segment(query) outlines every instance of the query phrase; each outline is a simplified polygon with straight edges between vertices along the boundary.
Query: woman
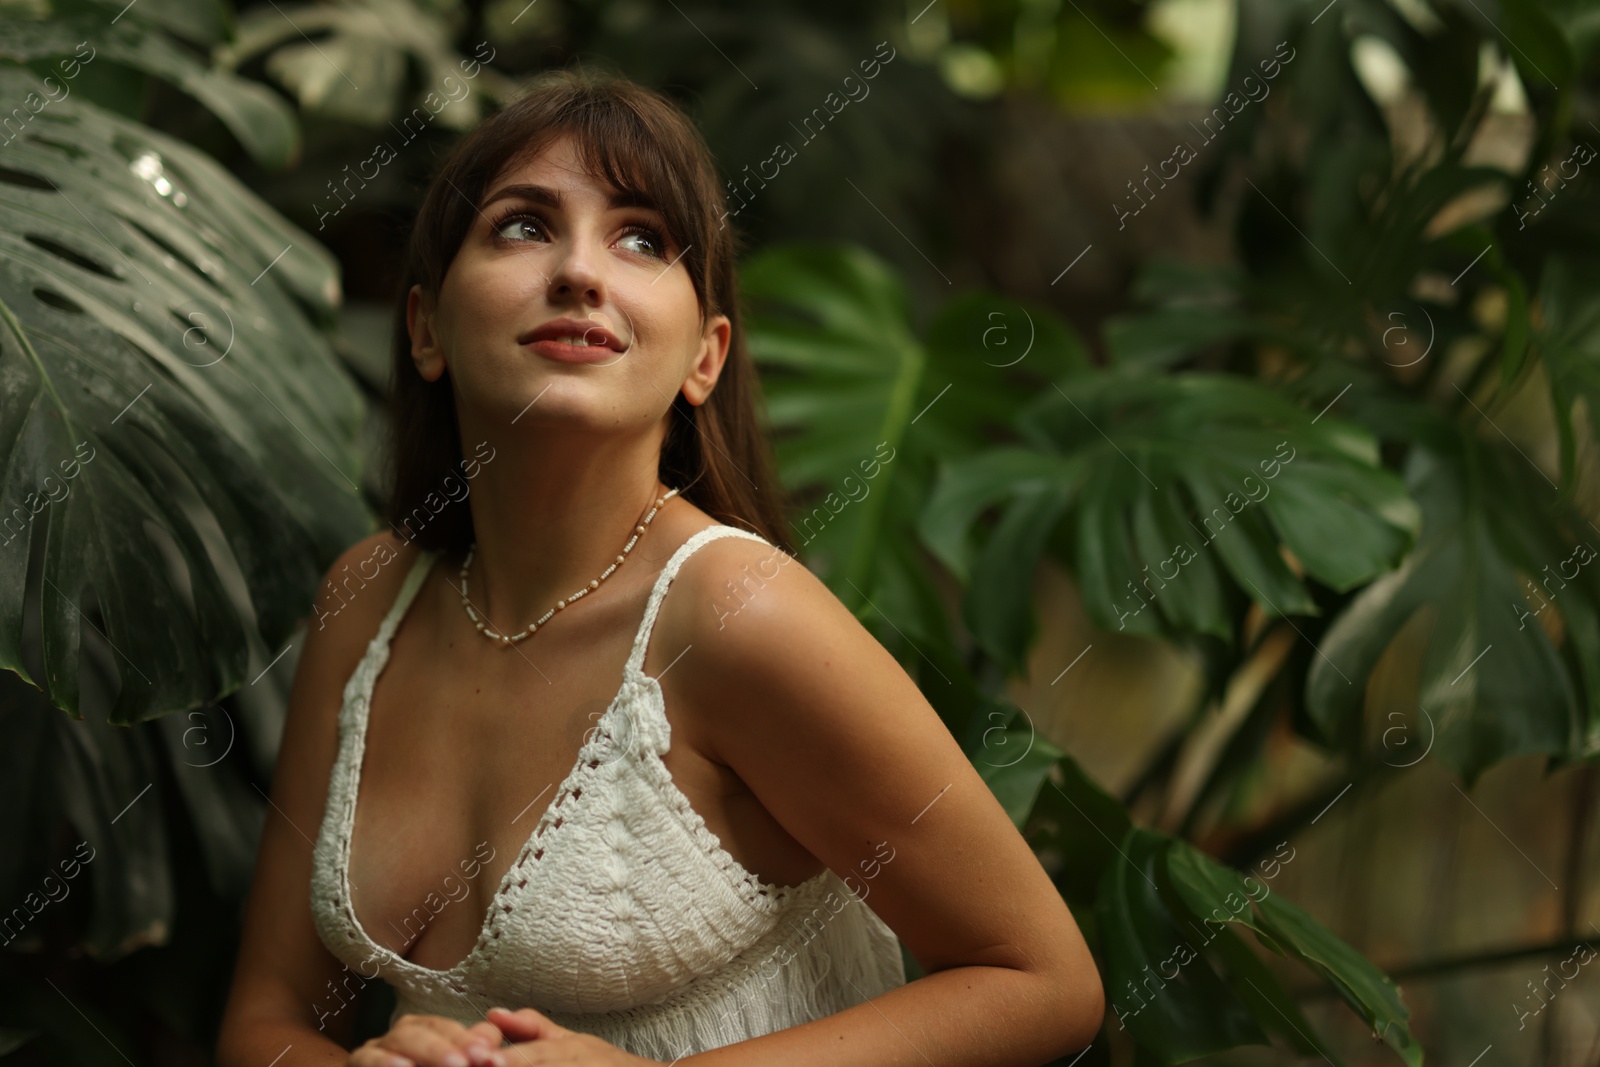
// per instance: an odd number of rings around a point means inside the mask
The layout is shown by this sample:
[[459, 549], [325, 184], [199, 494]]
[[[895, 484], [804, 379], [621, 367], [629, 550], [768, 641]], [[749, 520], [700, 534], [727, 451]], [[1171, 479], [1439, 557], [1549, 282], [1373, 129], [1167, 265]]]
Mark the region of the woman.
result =
[[[558, 73], [472, 132], [447, 159], [425, 198], [410, 241], [395, 329], [390, 529], [354, 545], [332, 566], [300, 661], [218, 1054], [227, 1067], [516, 1064], [1033, 1065], [1087, 1045], [1104, 1014], [1100, 980], [1074, 920], [1026, 845], [914, 683], [821, 582], [788, 556], [737, 306], [732, 235], [712, 158], [695, 126], [664, 97], [623, 80]], [[387, 1032], [348, 1053], [358, 993], [381, 977], [399, 1000]], [[895, 934], [928, 974], [907, 984]]]

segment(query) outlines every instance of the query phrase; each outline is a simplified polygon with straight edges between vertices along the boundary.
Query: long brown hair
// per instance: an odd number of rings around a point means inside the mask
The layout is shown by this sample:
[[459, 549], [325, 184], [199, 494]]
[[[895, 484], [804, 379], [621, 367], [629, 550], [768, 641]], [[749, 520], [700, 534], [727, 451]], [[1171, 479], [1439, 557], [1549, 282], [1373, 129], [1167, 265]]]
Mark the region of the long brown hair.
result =
[[699, 408], [678, 393], [657, 469], [660, 479], [717, 521], [751, 530], [793, 554], [784, 517], [787, 507], [758, 414], [759, 388], [743, 331], [735, 270], [739, 239], [725, 222], [726, 206], [712, 153], [695, 124], [667, 97], [614, 74], [564, 70], [548, 72], [530, 82], [530, 90], [468, 134], [445, 158], [429, 186], [408, 239], [395, 303], [389, 400], [387, 521], [402, 538], [430, 550], [464, 553], [475, 539], [463, 473], [473, 465], [464, 463], [450, 374], [428, 383], [414, 368], [406, 322], [407, 292], [416, 283], [436, 299], [448, 268], [470, 229], [486, 187], [504, 168], [533, 158], [561, 134], [571, 135], [585, 169], [623, 191], [647, 197], [658, 209], [695, 287], [703, 325], [710, 315], [725, 314], [731, 322], [730, 349], [714, 390]]

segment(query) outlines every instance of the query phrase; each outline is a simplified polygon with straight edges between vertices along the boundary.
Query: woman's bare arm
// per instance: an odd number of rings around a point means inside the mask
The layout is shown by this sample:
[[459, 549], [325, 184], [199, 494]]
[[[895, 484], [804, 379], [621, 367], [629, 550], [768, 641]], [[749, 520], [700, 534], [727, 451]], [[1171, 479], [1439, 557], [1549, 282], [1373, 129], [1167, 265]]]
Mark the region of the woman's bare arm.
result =
[[[375, 977], [376, 968], [346, 969], [324, 946], [315, 929], [310, 908], [311, 867], [338, 742], [337, 727], [344, 686], [395, 597], [417, 553], [386, 531], [358, 542], [336, 560], [325, 577], [298, 664], [247, 907], [241, 944], [217, 1048], [218, 1067], [303, 1067], [347, 1064], [353, 1031], [354, 996]], [[446, 1026], [408, 1025], [402, 1038], [415, 1063], [443, 1062], [449, 1051], [461, 1048], [459, 1023]], [[344, 567], [370, 560], [380, 540], [398, 553], [344, 605], [328, 591]], [[492, 1048], [500, 1044], [499, 1032], [484, 1022], [478, 1029]]]
[[[1094, 961], [1067, 906], [1027, 845], [926, 699], [894, 659], [815, 576], [796, 563], [774, 568], [766, 546], [729, 538], [706, 547], [684, 568], [679, 598], [667, 597], [669, 632], [682, 647], [651, 648], [653, 665], [674, 664], [664, 683], [668, 696], [693, 708], [698, 731], [793, 838], [870, 900], [870, 907], [895, 931], [928, 975], [830, 1017], [685, 1059], [699, 1067], [803, 1067], [824, 1061], [836, 1067], [1035, 1065], [1089, 1045], [1104, 1019], [1104, 993]], [[747, 564], [763, 586], [730, 603], [722, 581]]]
[[353, 670], [403, 576], [393, 572], [413, 555], [391, 561], [380, 580], [367, 584], [347, 607], [326, 603], [328, 585], [343, 567], [368, 559], [379, 538], [396, 539], [381, 533], [352, 546], [332, 565], [322, 586], [298, 663], [247, 906], [242, 939], [217, 1050], [218, 1067], [265, 1067], [288, 1048], [276, 1067], [304, 1064], [345, 1064], [352, 1031], [352, 1008], [340, 1009], [332, 990], [343, 992], [341, 978], [353, 989], [365, 976], [348, 974], [321, 942], [315, 930], [309, 904], [311, 867], [337, 744], [337, 720], [344, 681]]

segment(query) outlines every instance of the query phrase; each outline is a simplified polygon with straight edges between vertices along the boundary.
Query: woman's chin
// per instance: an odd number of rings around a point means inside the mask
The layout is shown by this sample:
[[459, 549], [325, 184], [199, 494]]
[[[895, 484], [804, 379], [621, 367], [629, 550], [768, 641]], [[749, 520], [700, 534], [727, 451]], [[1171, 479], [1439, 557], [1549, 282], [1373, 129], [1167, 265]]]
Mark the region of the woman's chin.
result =
[[600, 434], [615, 433], [631, 420], [619, 408], [612, 384], [554, 380], [545, 382], [532, 389], [516, 389], [511, 401], [500, 398], [485, 406], [490, 418], [523, 430], [537, 426], [558, 427], [568, 434]]

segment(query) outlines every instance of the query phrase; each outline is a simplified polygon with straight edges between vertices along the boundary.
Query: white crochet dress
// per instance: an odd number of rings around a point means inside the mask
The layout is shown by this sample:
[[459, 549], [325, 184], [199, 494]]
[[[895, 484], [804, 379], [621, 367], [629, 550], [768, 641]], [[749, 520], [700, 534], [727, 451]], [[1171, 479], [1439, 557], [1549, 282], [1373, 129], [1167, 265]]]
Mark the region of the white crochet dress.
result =
[[793, 888], [762, 882], [727, 853], [672, 780], [661, 758], [671, 744], [661, 687], [642, 671], [648, 639], [668, 587], [687, 557], [712, 539], [729, 535], [767, 541], [742, 529], [717, 524], [694, 535], [674, 553], [655, 583], [623, 674], [621, 688], [578, 753], [578, 759], [498, 887], [473, 950], [448, 971], [420, 966], [373, 942], [352, 911], [347, 871], [373, 683], [388, 661], [392, 636], [437, 555], [422, 552], [345, 688], [338, 726], [339, 745], [314, 858], [311, 888], [312, 913], [323, 944], [351, 971], [340, 985], [351, 990], [378, 976], [396, 988], [399, 1013], [430, 1013], [474, 1023], [492, 1006], [533, 1007], [567, 1028], [592, 1033], [638, 1056], [665, 1061], [791, 1027], [841, 1010], [906, 982], [897, 937], [829, 868]]

